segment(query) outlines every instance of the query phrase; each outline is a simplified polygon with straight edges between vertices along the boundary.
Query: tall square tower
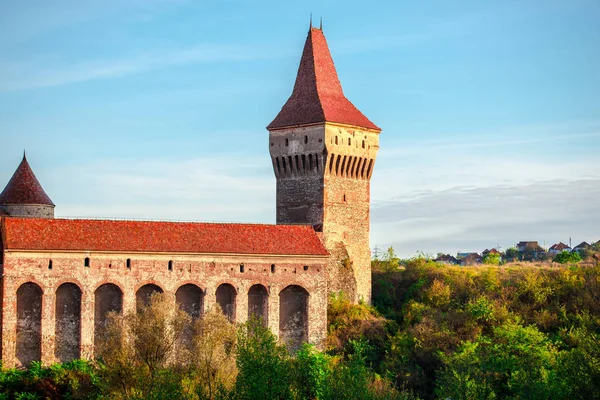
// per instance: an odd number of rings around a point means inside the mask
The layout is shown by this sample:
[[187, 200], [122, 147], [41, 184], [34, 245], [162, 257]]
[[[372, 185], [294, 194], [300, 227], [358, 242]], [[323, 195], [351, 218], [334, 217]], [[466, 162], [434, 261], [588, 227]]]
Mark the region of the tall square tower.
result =
[[354, 302], [361, 298], [370, 303], [371, 293], [371, 257], [369, 241], [370, 221], [370, 182], [379, 145], [379, 134], [381, 130], [367, 118], [345, 97], [325, 38], [321, 29], [311, 27], [304, 48], [293, 92], [277, 116], [268, 126], [270, 153], [277, 182], [277, 224], [312, 224], [317, 231], [322, 231], [323, 242], [331, 255], [328, 286], [330, 292], [344, 290]]

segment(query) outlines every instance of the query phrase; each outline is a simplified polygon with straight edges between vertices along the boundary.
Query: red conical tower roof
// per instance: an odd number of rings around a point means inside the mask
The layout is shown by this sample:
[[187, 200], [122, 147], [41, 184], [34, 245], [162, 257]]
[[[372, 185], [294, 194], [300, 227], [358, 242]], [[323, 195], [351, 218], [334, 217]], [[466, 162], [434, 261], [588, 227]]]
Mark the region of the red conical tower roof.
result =
[[334, 122], [376, 130], [381, 130], [358, 110], [344, 95], [325, 37], [321, 29], [310, 28], [304, 48], [293, 92], [279, 113], [267, 128], [271, 129], [325, 122]]
[[54, 205], [40, 184], [28, 163], [25, 154], [20, 164], [5, 188], [0, 195], [0, 204], [5, 205]]

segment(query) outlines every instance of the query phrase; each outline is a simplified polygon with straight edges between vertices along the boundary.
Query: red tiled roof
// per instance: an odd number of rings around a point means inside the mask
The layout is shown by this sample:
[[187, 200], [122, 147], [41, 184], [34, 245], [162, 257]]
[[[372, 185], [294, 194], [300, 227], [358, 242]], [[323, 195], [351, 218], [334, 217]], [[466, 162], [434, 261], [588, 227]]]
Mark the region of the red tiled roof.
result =
[[549, 248], [551, 249], [549, 250], [558, 250], [560, 251], [563, 250], [571, 248], [567, 245], [561, 242], [557, 243], [559, 244], [555, 244]]
[[20, 164], [5, 188], [0, 195], [0, 204], [9, 205], [19, 204], [20, 205], [30, 204], [41, 205], [54, 205], [51, 200], [45, 192], [29, 165], [24, 154]]
[[176, 222], [140, 221], [48, 219], [5, 217], [3, 229], [6, 241], [6, 249], [27, 250], [143, 252], [198, 253], [228, 253], [294, 255], [329, 255], [311, 226], [303, 225], [276, 225]]
[[322, 30], [315, 28], [310, 28], [301, 59], [293, 92], [279, 113], [267, 128], [269, 130], [278, 128], [324, 122], [333, 122], [351, 125], [376, 130], [381, 130], [358, 110], [344, 95], [327, 43]]

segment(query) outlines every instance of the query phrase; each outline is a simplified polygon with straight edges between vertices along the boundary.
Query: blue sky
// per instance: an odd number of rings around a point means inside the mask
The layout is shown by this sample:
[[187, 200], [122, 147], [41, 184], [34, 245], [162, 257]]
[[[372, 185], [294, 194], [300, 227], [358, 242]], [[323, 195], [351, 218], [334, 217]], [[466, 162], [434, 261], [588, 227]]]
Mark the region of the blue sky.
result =
[[400, 255], [478, 250], [494, 246], [508, 247], [520, 240], [537, 240], [548, 245], [558, 241], [600, 240], [600, 72], [600, 4], [597, 0], [545, 1], [442, 1], [410, 2], [306, 1], [302, 2], [256, 1], [116, 0], [95, 1], [35, 0], [24, 2], [0, 0], [0, 186], [9, 180], [26, 147], [29, 161], [57, 208], [57, 216], [257, 222], [274, 222], [275, 182], [269, 159], [266, 127], [291, 93], [311, 11], [316, 22], [323, 15], [324, 30], [347, 97], [382, 129], [381, 147], [372, 182], [372, 248], [393, 245]]

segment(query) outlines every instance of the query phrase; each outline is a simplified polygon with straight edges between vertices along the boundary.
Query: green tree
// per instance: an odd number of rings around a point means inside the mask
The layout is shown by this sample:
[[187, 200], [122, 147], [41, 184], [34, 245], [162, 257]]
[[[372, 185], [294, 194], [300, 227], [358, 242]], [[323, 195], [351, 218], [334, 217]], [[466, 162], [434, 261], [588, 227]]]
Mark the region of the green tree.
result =
[[292, 379], [292, 363], [286, 347], [277, 343], [277, 340], [268, 328], [264, 327], [260, 320], [253, 318], [240, 327], [238, 331], [237, 360], [238, 375], [236, 385], [236, 394], [240, 399], [251, 400], [276, 399], [292, 399], [291, 389]]
[[483, 262], [484, 264], [493, 265], [499, 265], [501, 261], [501, 257], [500, 254], [496, 253], [489, 253], [483, 258]]
[[314, 346], [305, 343], [301, 348], [296, 355], [296, 374], [295, 383], [298, 400], [322, 399], [325, 392], [327, 380], [331, 372], [330, 364], [331, 358], [325, 354], [315, 349]]
[[581, 261], [581, 257], [578, 252], [574, 252], [562, 251], [562, 252], [556, 255], [553, 261], [556, 262], [563, 264], [577, 263]]
[[503, 398], [526, 399], [561, 399], [560, 392], [556, 392], [557, 350], [544, 333], [533, 326], [525, 327], [516, 322], [508, 322], [494, 329], [493, 337], [480, 336], [475, 342], [465, 341], [456, 352], [447, 356], [442, 356], [445, 366], [441, 372], [437, 384], [437, 393], [440, 397], [466, 400]]
[[179, 369], [189, 358], [189, 353], [185, 346], [181, 346], [181, 339], [192, 318], [176, 305], [173, 297], [163, 293], [154, 293], [151, 298], [149, 304], [140, 306], [138, 310], [123, 316], [115, 313], [110, 313], [107, 327], [102, 332], [97, 344], [96, 355], [103, 366], [101, 371], [108, 384], [107, 389], [113, 398], [133, 398], [158, 399], [181, 398]]
[[521, 254], [516, 248], [512, 247], [506, 250], [504, 256], [505, 260], [509, 262], [514, 261], [518, 261], [520, 258]]
[[214, 399], [219, 391], [231, 392], [235, 384], [237, 373], [235, 354], [235, 348], [237, 340], [237, 333], [236, 328], [223, 313], [219, 307], [214, 307], [201, 318], [196, 324], [196, 333], [194, 339], [193, 353], [191, 359], [191, 366], [198, 380], [198, 386], [196, 390], [201, 398]]

